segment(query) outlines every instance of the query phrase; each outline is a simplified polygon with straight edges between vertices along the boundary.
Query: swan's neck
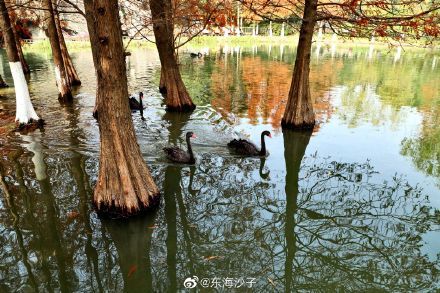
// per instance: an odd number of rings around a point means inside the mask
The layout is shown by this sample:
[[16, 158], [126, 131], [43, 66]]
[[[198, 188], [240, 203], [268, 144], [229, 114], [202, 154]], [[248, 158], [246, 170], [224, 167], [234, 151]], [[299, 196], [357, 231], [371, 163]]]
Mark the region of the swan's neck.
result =
[[261, 155], [265, 156], [266, 154], [266, 148], [264, 134], [261, 134], [261, 146], [260, 155]]
[[140, 97], [139, 101], [140, 103], [140, 110], [141, 118], [143, 119], [144, 118], [143, 113], [143, 100], [141, 96]]
[[187, 137], [186, 139], [188, 152], [190, 154], [190, 158], [193, 159], [194, 157], [191, 145], [190, 138], [191, 137]]

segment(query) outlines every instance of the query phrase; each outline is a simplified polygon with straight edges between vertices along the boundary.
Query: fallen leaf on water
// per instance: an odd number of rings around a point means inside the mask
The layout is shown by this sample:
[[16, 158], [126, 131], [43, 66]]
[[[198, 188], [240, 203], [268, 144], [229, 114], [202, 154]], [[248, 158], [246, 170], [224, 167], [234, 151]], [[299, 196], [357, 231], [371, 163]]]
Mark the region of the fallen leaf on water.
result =
[[80, 215], [79, 212], [75, 211], [72, 211], [67, 214], [67, 218], [71, 220], [76, 218]]
[[272, 279], [268, 278], [268, 280], [271, 284], [272, 286], [276, 287], [275, 283]]
[[131, 266], [127, 275], [128, 278], [130, 278], [133, 273], [136, 272], [137, 268], [137, 265], [131, 265]]
[[207, 256], [209, 257], [205, 257], [204, 260], [208, 261], [211, 260], [221, 258], [221, 256]]
[[80, 216], [79, 212], [75, 211], [72, 211], [68, 213], [67, 216], [66, 224], [68, 225], [72, 223], [77, 217], [78, 219], [78, 216]]

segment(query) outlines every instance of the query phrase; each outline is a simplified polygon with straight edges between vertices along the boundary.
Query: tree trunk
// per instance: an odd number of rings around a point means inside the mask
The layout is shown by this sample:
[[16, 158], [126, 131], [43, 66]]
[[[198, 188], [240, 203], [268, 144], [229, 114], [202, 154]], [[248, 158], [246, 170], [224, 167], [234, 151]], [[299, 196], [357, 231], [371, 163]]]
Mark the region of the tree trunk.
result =
[[67, 78], [68, 81], [71, 86], [81, 85], [81, 82], [74, 66], [66, 45], [64, 37], [62, 30], [58, 11], [56, 9], [54, 12], [55, 23], [59, 39], [59, 43], [61, 51]]
[[67, 77], [60, 45], [60, 40], [57, 32], [52, 1], [50, 0], [43, 0], [43, 8], [46, 10], [47, 26], [48, 35], [51, 46], [55, 71], [56, 81], [59, 93], [59, 100], [62, 102], [71, 102], [73, 98], [70, 87]]
[[26, 124], [34, 122], [41, 121], [34, 109], [31, 102], [28, 88], [21, 63], [18, 55], [16, 42], [6, 5], [4, 0], [0, 0], [0, 5], [1, 13], [0, 22], [10, 67], [13, 79], [16, 95], [16, 116], [15, 120], [21, 124]]
[[269, 24], [269, 36], [272, 37], [273, 36], [272, 25], [272, 21], [270, 21]]
[[313, 109], [313, 103], [310, 92], [309, 77], [312, 40], [314, 28], [316, 23], [317, 7], [317, 0], [306, 0], [305, 3], [304, 15], [301, 27], [294, 70], [286, 108], [282, 120], [282, 126], [287, 128], [306, 129], [310, 129], [314, 127], [315, 123], [315, 115]]
[[162, 95], [166, 95], [166, 86], [165, 82], [166, 78], [165, 77], [164, 69], [165, 68], [161, 67], [161, 73], [159, 87], [159, 91]]
[[21, 40], [16, 30], [15, 25], [12, 25], [12, 28], [16, 42], [18, 55], [19, 55], [20, 62], [21, 62], [24, 74], [28, 74], [30, 73], [30, 69], [24, 56], [21, 44]]
[[0, 74], [0, 88], [5, 88], [9, 87], [4, 80]]
[[85, 2], [86, 18], [91, 40], [94, 63], [97, 76], [96, 110], [99, 114], [98, 119], [100, 134], [100, 163], [98, 180], [94, 193], [94, 204], [101, 215], [131, 216], [144, 211], [158, 202], [159, 191], [151, 176], [136, 140], [131, 114], [129, 107], [126, 70], [121, 27], [117, 0], [91, 0]]
[[165, 97], [165, 102], [167, 111], [177, 111], [181, 112], [192, 111], [196, 107], [188, 93], [181, 77], [174, 49], [174, 39], [172, 13], [172, 7], [171, 0], [149, 0], [153, 23], [153, 28], [157, 47], [162, 68], [161, 71], [161, 76], [160, 91]]

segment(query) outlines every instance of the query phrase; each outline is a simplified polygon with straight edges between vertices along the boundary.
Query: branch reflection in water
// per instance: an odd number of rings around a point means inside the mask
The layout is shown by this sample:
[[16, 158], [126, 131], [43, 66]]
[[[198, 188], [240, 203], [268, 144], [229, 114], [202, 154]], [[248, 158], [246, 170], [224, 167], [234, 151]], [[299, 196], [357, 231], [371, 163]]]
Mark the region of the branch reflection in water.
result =
[[[47, 147], [46, 133], [31, 139], [23, 138], [23, 147], [2, 148], [5, 159], [1, 163], [0, 264], [1, 292], [25, 291], [97, 292], [116, 291], [136, 292], [141, 290], [174, 291], [182, 289], [184, 279], [189, 276], [210, 277], [256, 277], [255, 291], [296, 291], [319, 290], [360, 291], [370, 289], [393, 291], [414, 291], [437, 288], [439, 281], [439, 258], [428, 258], [422, 250], [424, 234], [438, 229], [438, 220], [421, 187], [410, 185], [405, 177], [397, 174], [386, 182], [369, 162], [338, 162], [317, 154], [305, 156], [311, 133], [286, 131], [282, 135], [284, 150], [284, 166], [274, 171], [270, 156], [266, 159], [230, 156], [225, 147], [219, 154], [208, 152], [200, 142], [194, 146], [198, 161], [196, 166], [177, 166], [160, 159], [152, 166], [152, 172], [163, 192], [163, 201], [157, 213], [125, 223], [99, 220], [89, 205], [98, 165], [95, 154], [83, 150], [84, 134], [78, 124], [79, 108], [75, 104], [62, 113], [70, 118], [63, 139], [69, 141], [69, 147], [58, 153]], [[183, 143], [183, 134], [195, 125], [193, 117], [170, 113], [162, 117], [167, 131], [168, 145]], [[216, 133], [205, 133], [214, 137]]]

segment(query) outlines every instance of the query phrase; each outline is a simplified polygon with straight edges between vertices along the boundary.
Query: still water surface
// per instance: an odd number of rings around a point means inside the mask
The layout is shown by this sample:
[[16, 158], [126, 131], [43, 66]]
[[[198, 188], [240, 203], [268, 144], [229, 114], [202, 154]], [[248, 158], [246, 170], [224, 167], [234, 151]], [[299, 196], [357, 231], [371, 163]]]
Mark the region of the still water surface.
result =
[[[135, 49], [127, 60], [129, 91], [133, 94], [144, 91], [148, 107], [145, 122], [134, 112], [133, 120], [141, 149], [162, 192], [160, 209], [146, 217], [124, 222], [99, 220], [90, 204], [98, 169], [99, 132], [91, 113], [94, 105], [95, 78], [90, 51], [72, 53], [83, 84], [77, 90], [73, 106], [61, 106], [58, 102], [50, 55], [29, 53], [27, 57], [32, 68], [29, 83], [34, 105], [47, 122], [45, 129], [27, 135], [15, 133], [0, 141], [3, 173], [0, 194], [0, 292], [174, 292], [184, 289], [184, 280], [189, 277], [211, 278], [256, 278], [250, 290], [245, 283], [238, 291], [272, 292], [283, 291], [432, 291], [440, 289], [440, 217], [440, 75], [439, 54], [427, 51], [408, 51], [399, 55], [387, 49], [327, 48], [314, 49], [311, 74], [312, 92], [320, 123], [313, 133], [282, 131], [279, 127], [291, 78], [295, 47], [267, 46], [211, 48], [204, 58], [190, 58], [188, 52], [181, 52], [182, 73], [189, 90], [199, 108], [191, 115], [165, 113], [157, 87], [161, 67], [156, 52], [149, 49]], [[260, 132], [268, 129], [274, 136], [266, 141], [271, 155], [266, 159], [237, 157], [230, 154], [224, 145], [236, 135], [259, 142]], [[193, 167], [173, 165], [166, 161], [160, 149], [169, 144], [184, 145], [185, 131], [194, 131], [199, 137], [193, 141], [198, 163]], [[0, 109], [14, 110], [13, 89], [1, 90]], [[11, 85], [13, 83], [3, 54], [0, 72]]]

